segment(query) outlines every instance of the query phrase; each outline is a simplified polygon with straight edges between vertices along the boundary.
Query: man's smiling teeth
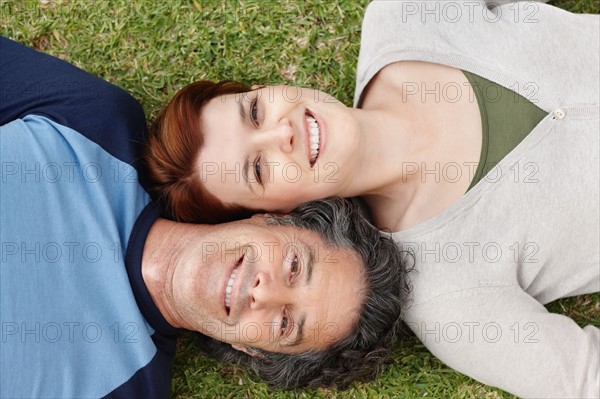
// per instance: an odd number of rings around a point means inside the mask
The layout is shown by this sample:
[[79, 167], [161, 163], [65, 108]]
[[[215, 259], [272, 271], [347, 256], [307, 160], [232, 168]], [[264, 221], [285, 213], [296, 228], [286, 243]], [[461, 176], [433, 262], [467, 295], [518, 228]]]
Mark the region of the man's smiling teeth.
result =
[[309, 139], [310, 147], [310, 163], [312, 167], [318, 157], [319, 153], [320, 131], [317, 123], [315, 119], [311, 116], [307, 115], [306, 117], [310, 131]]
[[228, 312], [230, 309], [230, 305], [232, 289], [236, 277], [238, 272], [238, 267], [235, 267], [233, 270], [227, 283], [225, 295], [225, 304]]

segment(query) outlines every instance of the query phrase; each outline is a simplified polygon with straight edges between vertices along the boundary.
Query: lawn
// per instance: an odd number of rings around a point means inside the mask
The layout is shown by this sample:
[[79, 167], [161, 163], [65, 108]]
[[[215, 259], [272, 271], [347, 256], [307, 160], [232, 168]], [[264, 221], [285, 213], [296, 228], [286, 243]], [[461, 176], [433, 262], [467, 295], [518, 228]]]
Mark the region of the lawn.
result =
[[[358, 55], [361, 21], [367, 1], [288, 0], [267, 2], [263, 1], [197, 0], [147, 1], [61, 0], [0, 0], [0, 34], [64, 59], [129, 91], [141, 102], [150, 121], [177, 89], [197, 79], [235, 79], [248, 83], [286, 83], [319, 88], [348, 104], [352, 103], [356, 60]], [[356, 383], [346, 392], [322, 389], [289, 393], [270, 389], [252, 373], [231, 365], [220, 365], [199, 353], [191, 334], [184, 334], [180, 340], [174, 370], [172, 398], [365, 398], [382, 397], [411, 398], [416, 397], [451, 398], [508, 398], [513, 396], [484, 385], [451, 370], [438, 361], [412, 336], [408, 335], [394, 350], [394, 362], [377, 381], [369, 383]], [[600, 294], [560, 300], [550, 305], [550, 310], [572, 316], [580, 325], [593, 324], [600, 327]], [[554, 0], [552, 4], [573, 12], [600, 13], [600, 2], [596, 0]]]

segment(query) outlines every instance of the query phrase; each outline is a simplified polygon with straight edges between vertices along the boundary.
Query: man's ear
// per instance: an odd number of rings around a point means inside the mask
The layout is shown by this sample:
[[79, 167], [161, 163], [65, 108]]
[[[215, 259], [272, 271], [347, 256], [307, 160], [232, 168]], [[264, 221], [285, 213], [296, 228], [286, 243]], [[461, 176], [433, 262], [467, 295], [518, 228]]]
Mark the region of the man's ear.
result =
[[265, 220], [272, 216], [271, 214], [265, 213], [255, 213], [257, 214], [253, 214], [250, 218], [251, 220], [258, 221]]
[[237, 349], [235, 350], [241, 351], [252, 357], [260, 358], [264, 358], [264, 356], [251, 348], [244, 346], [236, 344], [231, 344], [232, 348]]
[[282, 217], [288, 215], [284, 212], [272, 212], [268, 213], [257, 213], [252, 215], [250, 219], [257, 221], [263, 220], [265, 221], [270, 218], [275, 217]]
[[286, 216], [288, 214], [281, 212], [271, 212], [269, 213], [259, 213], [253, 214], [250, 218], [251, 221], [256, 224], [261, 225], [268, 225], [269, 223], [269, 219], [276, 218], [281, 218]]

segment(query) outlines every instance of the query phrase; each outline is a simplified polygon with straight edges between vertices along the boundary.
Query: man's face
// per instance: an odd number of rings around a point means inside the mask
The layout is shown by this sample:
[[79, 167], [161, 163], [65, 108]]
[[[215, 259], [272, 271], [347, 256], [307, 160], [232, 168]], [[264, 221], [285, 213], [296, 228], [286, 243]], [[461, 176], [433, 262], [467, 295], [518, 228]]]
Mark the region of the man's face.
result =
[[358, 312], [363, 301], [363, 266], [357, 254], [347, 249], [335, 249], [326, 245], [316, 233], [292, 227], [267, 225], [264, 216], [256, 216], [251, 219], [213, 226], [209, 232], [186, 240], [172, 278], [172, 296], [178, 312], [188, 324], [185, 328], [201, 332], [211, 337], [233, 345], [236, 349], [257, 348], [272, 352], [297, 353], [312, 349], [324, 349], [348, 334], [358, 317]]

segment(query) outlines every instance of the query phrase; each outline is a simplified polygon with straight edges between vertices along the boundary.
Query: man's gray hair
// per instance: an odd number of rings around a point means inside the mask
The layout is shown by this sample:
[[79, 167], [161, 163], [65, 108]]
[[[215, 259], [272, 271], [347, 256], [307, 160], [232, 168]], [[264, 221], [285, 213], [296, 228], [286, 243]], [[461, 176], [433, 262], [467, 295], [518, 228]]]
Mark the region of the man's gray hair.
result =
[[383, 235], [362, 216], [359, 205], [341, 197], [304, 203], [289, 215], [281, 216], [272, 216], [267, 220], [268, 224], [293, 226], [317, 232], [326, 244], [355, 251], [364, 265], [364, 302], [359, 311], [358, 319], [348, 335], [321, 351], [313, 350], [297, 354], [282, 354], [253, 349], [255, 356], [250, 356], [243, 352], [234, 349], [228, 344], [200, 335], [201, 346], [203, 350], [220, 361], [248, 365], [270, 385], [283, 389], [294, 389], [306, 387], [333, 386], [343, 389], [356, 380], [364, 381], [374, 378], [381, 373], [383, 367], [390, 359], [391, 347], [401, 326], [400, 314], [409, 290], [405, 263], [406, 255], [389, 236]]

